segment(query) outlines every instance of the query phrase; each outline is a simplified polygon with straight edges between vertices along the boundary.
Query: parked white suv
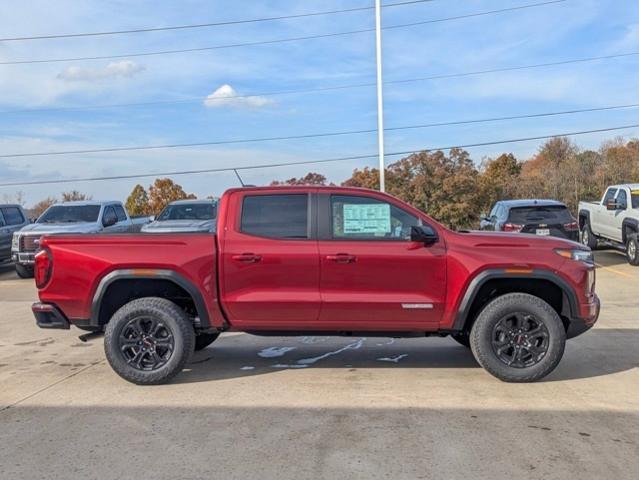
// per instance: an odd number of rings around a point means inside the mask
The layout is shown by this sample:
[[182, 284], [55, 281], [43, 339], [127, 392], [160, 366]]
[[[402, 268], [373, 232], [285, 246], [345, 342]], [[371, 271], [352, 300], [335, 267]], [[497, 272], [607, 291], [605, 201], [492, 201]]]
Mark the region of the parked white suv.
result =
[[639, 230], [639, 184], [623, 184], [609, 186], [599, 202], [579, 202], [579, 223], [582, 243], [594, 249], [602, 242], [625, 251], [629, 263], [633, 265], [639, 265], [639, 241], [637, 237]]

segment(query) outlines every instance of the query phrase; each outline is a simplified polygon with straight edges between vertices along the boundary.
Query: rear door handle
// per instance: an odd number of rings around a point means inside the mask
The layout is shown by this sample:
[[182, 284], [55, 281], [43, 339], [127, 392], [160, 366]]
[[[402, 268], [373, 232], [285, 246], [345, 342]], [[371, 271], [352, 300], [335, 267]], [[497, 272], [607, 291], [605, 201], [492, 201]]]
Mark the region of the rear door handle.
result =
[[343, 253], [337, 253], [339, 254], [331, 255], [327, 255], [326, 258], [327, 261], [331, 261], [337, 263], [353, 263], [356, 261], [357, 257], [354, 255]]
[[256, 263], [262, 260], [262, 256], [251, 253], [244, 253], [242, 254], [234, 255], [231, 257], [233, 260], [245, 263]]

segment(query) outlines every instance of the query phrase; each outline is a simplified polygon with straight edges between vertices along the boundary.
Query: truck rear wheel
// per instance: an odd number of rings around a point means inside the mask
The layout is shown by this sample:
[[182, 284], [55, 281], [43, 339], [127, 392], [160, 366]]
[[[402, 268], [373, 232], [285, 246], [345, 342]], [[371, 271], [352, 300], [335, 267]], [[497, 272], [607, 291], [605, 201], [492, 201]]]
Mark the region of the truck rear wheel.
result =
[[591, 250], [595, 250], [597, 247], [597, 238], [593, 233], [590, 227], [589, 222], [586, 221], [582, 227], [581, 236], [581, 243], [586, 246], [588, 246]]
[[108, 362], [118, 375], [126, 380], [139, 385], [149, 385], [166, 383], [183, 369], [193, 353], [195, 345], [195, 334], [192, 321], [184, 311], [171, 301], [161, 298], [147, 297], [134, 300], [121, 307], [113, 316], [107, 325], [105, 336], [105, 351]]
[[16, 263], [15, 265], [15, 269], [18, 276], [23, 279], [32, 278], [34, 277], [34, 270], [33, 266], [27, 265], [21, 265]]
[[205, 348], [215, 341], [219, 337], [219, 333], [204, 333], [196, 335], [195, 341], [195, 351], [199, 351]]
[[494, 376], [505, 382], [534, 382], [544, 377], [554, 370], [563, 356], [566, 338], [565, 329], [558, 314], [550, 305], [540, 298], [525, 293], [510, 293], [498, 297], [492, 301], [481, 311], [471, 330], [470, 340], [472, 352], [480, 365]]
[[628, 235], [626, 243], [626, 254], [627, 260], [629, 264], [635, 266], [639, 265], [639, 243], [638, 238], [636, 233]]

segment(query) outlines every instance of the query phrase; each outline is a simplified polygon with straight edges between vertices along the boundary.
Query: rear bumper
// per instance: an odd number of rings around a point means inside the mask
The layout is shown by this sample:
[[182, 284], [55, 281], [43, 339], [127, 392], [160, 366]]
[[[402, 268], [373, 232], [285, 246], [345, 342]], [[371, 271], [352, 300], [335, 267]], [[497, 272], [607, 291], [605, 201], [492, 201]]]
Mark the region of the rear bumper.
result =
[[35, 316], [37, 327], [49, 329], [70, 329], [70, 323], [63, 313], [54, 305], [45, 303], [36, 302], [32, 306], [32, 311]]
[[580, 311], [586, 313], [586, 316], [582, 318], [571, 318], [567, 331], [567, 338], [573, 338], [587, 331], [594, 326], [598, 319], [600, 311], [600, 300], [595, 294], [591, 303], [581, 304]]

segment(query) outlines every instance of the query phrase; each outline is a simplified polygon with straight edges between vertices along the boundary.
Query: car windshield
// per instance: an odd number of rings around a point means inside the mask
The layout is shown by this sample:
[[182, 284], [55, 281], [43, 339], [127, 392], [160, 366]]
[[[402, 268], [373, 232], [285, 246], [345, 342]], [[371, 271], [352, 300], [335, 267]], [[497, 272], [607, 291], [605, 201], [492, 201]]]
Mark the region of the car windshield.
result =
[[78, 223], [95, 222], [98, 220], [100, 209], [100, 205], [67, 206], [62, 205], [58, 206], [51, 206], [37, 221], [37, 223]]
[[573, 221], [572, 217], [567, 207], [560, 205], [558, 206], [536, 206], [511, 208], [508, 217], [508, 222], [519, 224], [534, 223], [569, 223]]
[[158, 221], [177, 220], [210, 220], [215, 218], [216, 214], [216, 206], [212, 203], [204, 203], [200, 204], [179, 204], [167, 206], [160, 214], [157, 219]]

